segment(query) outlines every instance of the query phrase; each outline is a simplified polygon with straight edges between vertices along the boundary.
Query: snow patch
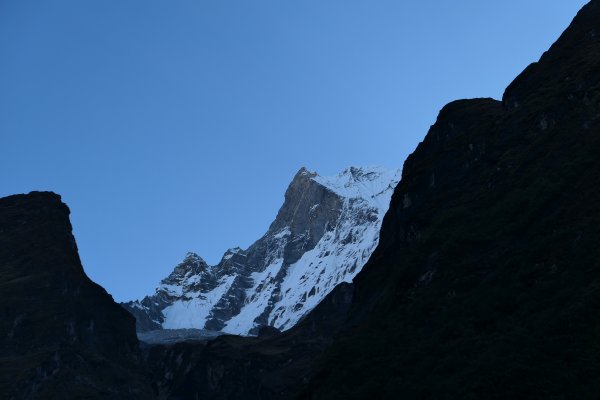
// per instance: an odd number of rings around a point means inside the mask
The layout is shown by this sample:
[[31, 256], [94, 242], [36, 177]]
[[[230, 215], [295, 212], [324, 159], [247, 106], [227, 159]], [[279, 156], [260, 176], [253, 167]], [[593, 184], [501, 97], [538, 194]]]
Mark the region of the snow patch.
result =
[[217, 287], [208, 293], [192, 293], [187, 295], [197, 296], [185, 300], [181, 299], [174, 302], [163, 310], [164, 321], [162, 325], [163, 329], [178, 329], [191, 328], [200, 329], [204, 327], [208, 316], [211, 310], [228, 290], [231, 286], [236, 276], [226, 276], [221, 281]]

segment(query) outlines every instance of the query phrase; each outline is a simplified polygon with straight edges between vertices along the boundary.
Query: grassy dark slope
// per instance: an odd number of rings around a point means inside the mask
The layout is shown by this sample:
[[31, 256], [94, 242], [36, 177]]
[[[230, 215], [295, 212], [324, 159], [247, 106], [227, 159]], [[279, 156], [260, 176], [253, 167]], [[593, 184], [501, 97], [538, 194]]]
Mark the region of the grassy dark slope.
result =
[[16, 195], [0, 199], [0, 399], [151, 399], [155, 395], [145, 374], [136, 336], [134, 318], [113, 301], [103, 288], [92, 282], [85, 274], [80, 262], [75, 241], [72, 235], [68, 209], [56, 194], [35, 192], [27, 195]]
[[354, 318], [349, 328], [319, 362], [319, 373], [305, 393], [306, 398], [434, 398], [438, 399], [501, 398], [597, 398], [600, 392], [600, 154], [600, 1], [594, 0], [582, 9], [570, 27], [543, 57], [524, 71], [507, 89], [502, 102], [486, 99], [458, 101], [445, 107], [421, 144], [405, 163], [402, 181], [397, 188], [383, 226], [379, 248], [355, 282]]

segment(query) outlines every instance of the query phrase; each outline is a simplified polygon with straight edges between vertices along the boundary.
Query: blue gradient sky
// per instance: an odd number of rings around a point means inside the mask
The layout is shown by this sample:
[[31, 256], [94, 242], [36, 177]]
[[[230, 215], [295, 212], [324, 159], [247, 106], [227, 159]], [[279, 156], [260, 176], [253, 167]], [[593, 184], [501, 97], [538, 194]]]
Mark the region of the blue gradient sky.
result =
[[504, 87], [529, 63], [537, 59], [563, 31], [585, 1], [542, 0], [332, 1], [247, 1], [66, 0], [46, 1], [0, 0], [0, 196], [37, 190], [55, 190], [71, 208], [75, 233], [86, 272], [119, 300], [137, 298], [153, 292], [155, 286], [190, 249], [214, 264], [229, 246], [247, 247], [265, 231], [282, 202], [285, 188], [296, 171], [303, 165], [328, 176], [350, 165], [380, 165], [397, 168], [423, 138], [443, 104], [458, 98], [501, 97]]

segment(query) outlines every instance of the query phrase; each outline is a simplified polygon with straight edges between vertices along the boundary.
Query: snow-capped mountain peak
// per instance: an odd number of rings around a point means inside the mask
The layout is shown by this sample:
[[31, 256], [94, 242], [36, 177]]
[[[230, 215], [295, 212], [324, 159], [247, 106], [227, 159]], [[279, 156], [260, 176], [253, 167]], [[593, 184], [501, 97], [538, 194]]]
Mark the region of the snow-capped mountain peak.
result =
[[360, 270], [375, 248], [383, 215], [387, 210], [392, 192], [400, 177], [400, 170], [389, 170], [379, 167], [349, 167], [333, 177], [323, 177], [303, 167], [296, 174], [286, 191], [284, 203], [265, 235], [247, 249], [233, 248], [226, 251], [218, 265], [210, 267], [196, 253], [188, 253], [185, 258], [158, 287], [154, 295], [123, 305], [136, 316], [139, 331], [164, 328], [200, 328], [244, 335], [255, 333], [260, 325], [269, 325], [282, 330], [291, 328], [338, 284], [344, 281], [349, 282]]

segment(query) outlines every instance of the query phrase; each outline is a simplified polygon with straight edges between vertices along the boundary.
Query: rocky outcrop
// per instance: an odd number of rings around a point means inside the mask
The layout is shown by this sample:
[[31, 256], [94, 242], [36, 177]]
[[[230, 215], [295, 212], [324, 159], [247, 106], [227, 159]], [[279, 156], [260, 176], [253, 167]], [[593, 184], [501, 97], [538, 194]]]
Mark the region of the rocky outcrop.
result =
[[69, 210], [55, 193], [33, 192], [27, 195], [16, 195], [0, 199], [0, 317], [0, 391], [3, 399], [58, 399], [87, 398], [124, 399], [154, 399], [154, 391], [143, 366], [134, 327], [135, 319], [112, 300], [103, 288], [89, 280], [82, 269], [69, 219]]
[[160, 285], [155, 295], [123, 305], [138, 319], [137, 329], [141, 332], [162, 328], [170, 329], [197, 328], [245, 335], [258, 333], [260, 326], [270, 326], [280, 330], [289, 329], [318, 304], [338, 283], [350, 281], [360, 270], [377, 244], [379, 227], [394, 187], [399, 177], [399, 170], [390, 171], [379, 168], [360, 168], [350, 167], [335, 177], [326, 178], [302, 168], [296, 175], [286, 191], [284, 203], [265, 235], [247, 249], [234, 248], [227, 251], [218, 265], [209, 267], [197, 254], [190, 253]]

